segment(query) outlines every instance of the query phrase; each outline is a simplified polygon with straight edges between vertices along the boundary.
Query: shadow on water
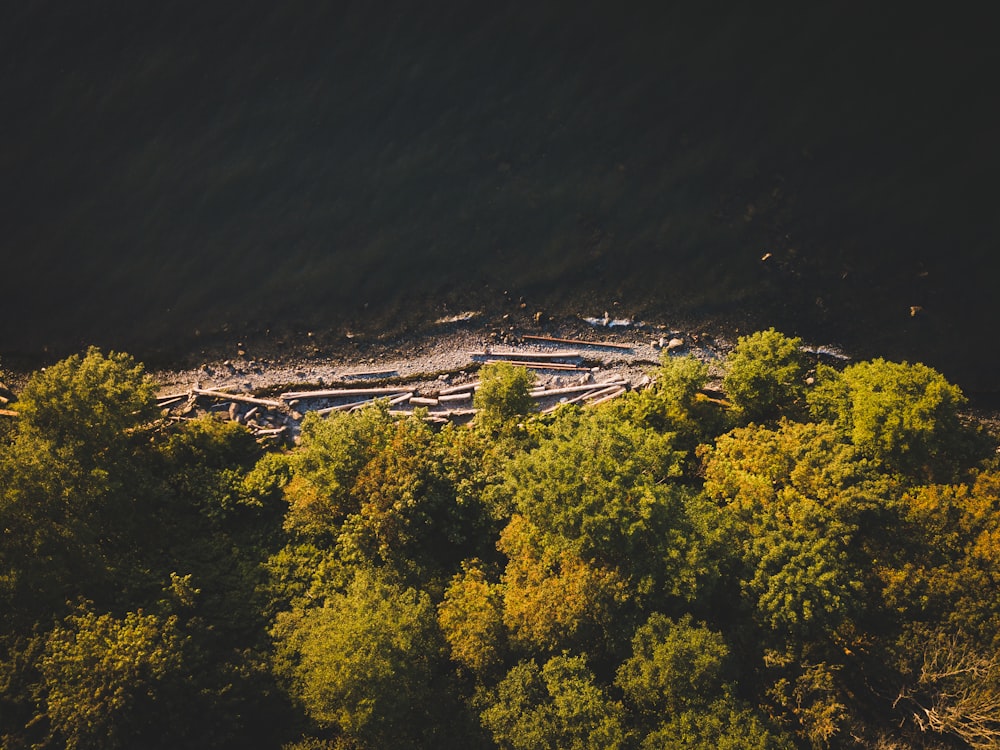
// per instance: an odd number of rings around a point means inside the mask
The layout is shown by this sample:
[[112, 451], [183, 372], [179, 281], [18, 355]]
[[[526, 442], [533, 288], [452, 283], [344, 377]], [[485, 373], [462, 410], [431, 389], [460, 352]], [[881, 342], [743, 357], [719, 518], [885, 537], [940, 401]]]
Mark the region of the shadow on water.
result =
[[471, 308], [502, 316], [510, 296], [555, 314], [593, 314], [617, 302], [630, 314], [660, 320], [714, 320], [743, 329], [770, 325], [865, 355], [927, 361], [972, 390], [997, 391], [1000, 356], [988, 344], [998, 317], [990, 304], [995, 269], [997, 148], [987, 113], [997, 52], [976, 19], [813, 7], [771, 16], [754, 8], [715, 13], [667, 3], [652, 9], [549, 1], [527, 10], [441, 2], [432, 10], [410, 4], [215, 3], [146, 8], [37, 2], [19, 7], [2, 33], [3, 99], [10, 105], [0, 141], [2, 248], [6, 286], [0, 305], [0, 356], [40, 362], [97, 342], [164, 364], [251, 337], [286, 341], [316, 330], [335, 341], [349, 331], [368, 336], [414, 332], [443, 314]]

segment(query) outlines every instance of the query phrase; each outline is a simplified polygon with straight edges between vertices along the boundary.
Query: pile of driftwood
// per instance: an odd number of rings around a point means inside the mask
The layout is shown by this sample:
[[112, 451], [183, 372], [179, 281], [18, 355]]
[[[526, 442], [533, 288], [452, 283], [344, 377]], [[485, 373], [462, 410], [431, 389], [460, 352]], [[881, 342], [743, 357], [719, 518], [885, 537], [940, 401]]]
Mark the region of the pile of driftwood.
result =
[[[409, 385], [361, 387], [345, 382], [342, 386], [310, 390], [290, 390], [269, 398], [195, 386], [184, 392], [161, 396], [157, 402], [171, 419], [188, 419], [206, 413], [220, 413], [246, 426], [261, 440], [294, 436], [304, 415], [311, 412], [321, 415], [358, 410], [380, 399], [386, 400], [391, 414], [395, 416], [409, 416], [419, 407], [423, 419], [435, 423], [468, 421], [475, 416], [474, 394], [480, 383], [477, 379], [465, 383], [447, 386], [436, 384], [419, 388]], [[563, 404], [599, 404], [623, 394], [631, 387], [629, 382], [616, 375], [600, 381], [600, 369], [579, 350], [562, 350], [522, 351], [491, 351], [469, 352], [472, 362], [479, 365], [501, 362], [562, 376], [576, 372], [587, 381], [569, 385], [539, 387], [530, 391], [541, 413], [551, 412]], [[628, 349], [629, 345], [539, 336], [523, 336], [538, 343]], [[396, 375], [395, 370], [344, 374], [343, 380], [373, 377], [383, 379]]]
[[[216, 413], [243, 424], [262, 440], [294, 436], [304, 415], [311, 412], [321, 415], [359, 410], [381, 399], [386, 400], [391, 416], [410, 416], [417, 407], [423, 408], [422, 417], [431, 423], [464, 422], [474, 417], [476, 410], [473, 406], [474, 394], [481, 382], [474, 380], [466, 383], [423, 392], [408, 386], [360, 388], [341, 387], [318, 390], [287, 391], [274, 398], [263, 398], [220, 390], [195, 387], [186, 392], [161, 396], [157, 402], [169, 418], [181, 420], [193, 418], [206, 413]], [[549, 413], [563, 404], [599, 404], [625, 393], [631, 385], [619, 376], [604, 380], [559, 387], [539, 387], [530, 392], [541, 413]]]
[[194, 418], [205, 413], [221, 413], [227, 415], [229, 419], [245, 425], [260, 439], [276, 438], [290, 432], [302, 418], [302, 414], [296, 414], [282, 401], [212, 389], [204, 389], [196, 385], [186, 392], [169, 394], [158, 397], [157, 402], [168, 418], [180, 420]]

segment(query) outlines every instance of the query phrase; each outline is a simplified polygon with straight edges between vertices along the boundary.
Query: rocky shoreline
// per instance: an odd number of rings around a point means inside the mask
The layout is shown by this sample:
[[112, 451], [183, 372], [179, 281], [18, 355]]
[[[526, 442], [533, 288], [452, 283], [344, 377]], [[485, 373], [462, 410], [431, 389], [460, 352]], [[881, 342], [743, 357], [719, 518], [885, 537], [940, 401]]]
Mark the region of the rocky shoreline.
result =
[[722, 377], [721, 360], [732, 345], [726, 340], [712, 335], [679, 330], [664, 325], [601, 317], [548, 326], [500, 326], [477, 320], [476, 314], [467, 313], [439, 321], [434, 330], [421, 335], [393, 341], [352, 341], [338, 350], [283, 357], [251, 356], [250, 349], [239, 344], [236, 357], [206, 362], [195, 368], [150, 372], [159, 387], [160, 404], [170, 416], [179, 419], [214, 411], [247, 425], [261, 437], [294, 437], [305, 412], [349, 411], [379, 397], [388, 398], [393, 409], [402, 413], [423, 406], [430, 421], [463, 421], [472, 416], [471, 401], [479, 367], [497, 360], [528, 366], [535, 375], [535, 397], [541, 410], [550, 409], [565, 401], [593, 403], [648, 384], [664, 350], [692, 355], [706, 362], [713, 377]]

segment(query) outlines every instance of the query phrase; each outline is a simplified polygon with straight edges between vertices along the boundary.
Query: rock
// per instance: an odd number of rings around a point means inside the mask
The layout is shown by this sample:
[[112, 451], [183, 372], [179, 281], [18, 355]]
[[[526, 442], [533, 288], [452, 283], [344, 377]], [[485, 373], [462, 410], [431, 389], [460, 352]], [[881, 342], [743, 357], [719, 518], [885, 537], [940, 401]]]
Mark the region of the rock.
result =
[[536, 325], [540, 325], [544, 318], [544, 311], [536, 311], [533, 316], [533, 320]]
[[672, 351], [683, 347], [684, 343], [683, 339], [678, 338], [674, 337], [669, 340], [666, 347], [668, 351]]

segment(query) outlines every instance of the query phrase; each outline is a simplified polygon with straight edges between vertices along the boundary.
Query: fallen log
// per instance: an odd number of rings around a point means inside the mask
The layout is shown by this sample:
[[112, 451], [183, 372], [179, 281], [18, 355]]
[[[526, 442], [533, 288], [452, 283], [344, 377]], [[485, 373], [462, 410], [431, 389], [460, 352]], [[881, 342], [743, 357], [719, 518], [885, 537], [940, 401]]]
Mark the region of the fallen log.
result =
[[469, 392], [462, 392], [464, 393], [446, 394], [440, 394], [438, 397], [438, 401], [443, 403], [446, 402], [468, 401], [472, 399], [472, 394]]
[[189, 396], [186, 394], [184, 395], [176, 396], [171, 398], [167, 400], [158, 400], [158, 408], [167, 408], [174, 405], [178, 403], [185, 402], [188, 400]]
[[287, 431], [287, 426], [282, 426], [277, 428], [259, 429], [254, 432], [255, 436], [261, 437], [264, 436], [273, 436], [281, 434]]
[[439, 396], [449, 395], [474, 390], [480, 386], [481, 382], [477, 380], [466, 384], [453, 386], [443, 389], [439, 391]]
[[357, 401], [353, 401], [345, 404], [341, 404], [312, 411], [318, 415], [324, 416], [334, 412], [339, 412], [350, 411], [373, 403], [377, 399], [370, 398]]
[[[352, 412], [356, 410], [372, 404], [379, 400], [381, 397], [373, 397], [351, 402], [315, 410], [312, 411], [321, 416], [340, 411], [348, 411]], [[391, 406], [404, 403], [413, 397], [414, 393], [412, 391], [401, 394], [394, 398], [388, 400], [387, 404]]]
[[196, 388], [192, 390], [193, 395], [222, 400], [226, 400], [277, 409], [285, 408], [285, 404], [279, 401], [229, 393], [222, 391]]
[[518, 359], [526, 357], [531, 357], [537, 359], [583, 359], [583, 353], [576, 351], [517, 351], [501, 352], [490, 350], [481, 352], [467, 352], [474, 357], [511, 358]]
[[162, 395], [156, 397], [157, 402], [161, 404], [165, 401], [173, 401], [177, 399], [181, 399], [188, 398], [191, 394], [191, 390], [177, 393]]
[[616, 384], [609, 387], [601, 388], [588, 392], [583, 393], [571, 399], [568, 399], [565, 403], [571, 403], [586, 402], [601, 397], [617, 390], [620, 390], [623, 386]]
[[5, 409], [0, 409], [0, 416], [4, 416], [16, 418], [19, 417], [19, 413], [13, 410]]
[[531, 369], [568, 371], [583, 372], [590, 372], [594, 368], [583, 366], [558, 363], [531, 361], [509, 360], [503, 360], [489, 359], [484, 364], [498, 364], [502, 362]]
[[523, 339], [555, 343], [572, 344], [570, 345], [597, 347], [605, 347], [623, 349], [633, 349], [634, 345], [623, 344], [611, 342], [596, 342], [574, 339], [533, 335], [521, 335]]
[[409, 398], [409, 403], [413, 405], [424, 406], [436, 406], [439, 402], [437, 398], [415, 397], [416, 396]]
[[608, 381], [591, 383], [574, 386], [569, 386], [552, 389], [534, 389], [528, 392], [534, 398], [543, 398], [551, 396], [562, 395], [573, 393], [577, 393], [604, 388], [614, 385], [626, 385], [626, 380], [616, 378], [616, 379]]
[[478, 411], [475, 409], [455, 409], [440, 413], [450, 418], [455, 418], [475, 415]]
[[595, 406], [608, 401], [612, 399], [617, 397], [625, 392], [625, 388], [621, 388], [600, 398], [597, 398], [593, 400], [588, 402], [588, 405]]
[[286, 400], [314, 398], [334, 398], [354, 396], [375, 396], [397, 394], [405, 391], [405, 388], [393, 387], [379, 387], [377, 388], [343, 389], [335, 389], [311, 391], [307, 391], [287, 392], [280, 394], [279, 398]]

